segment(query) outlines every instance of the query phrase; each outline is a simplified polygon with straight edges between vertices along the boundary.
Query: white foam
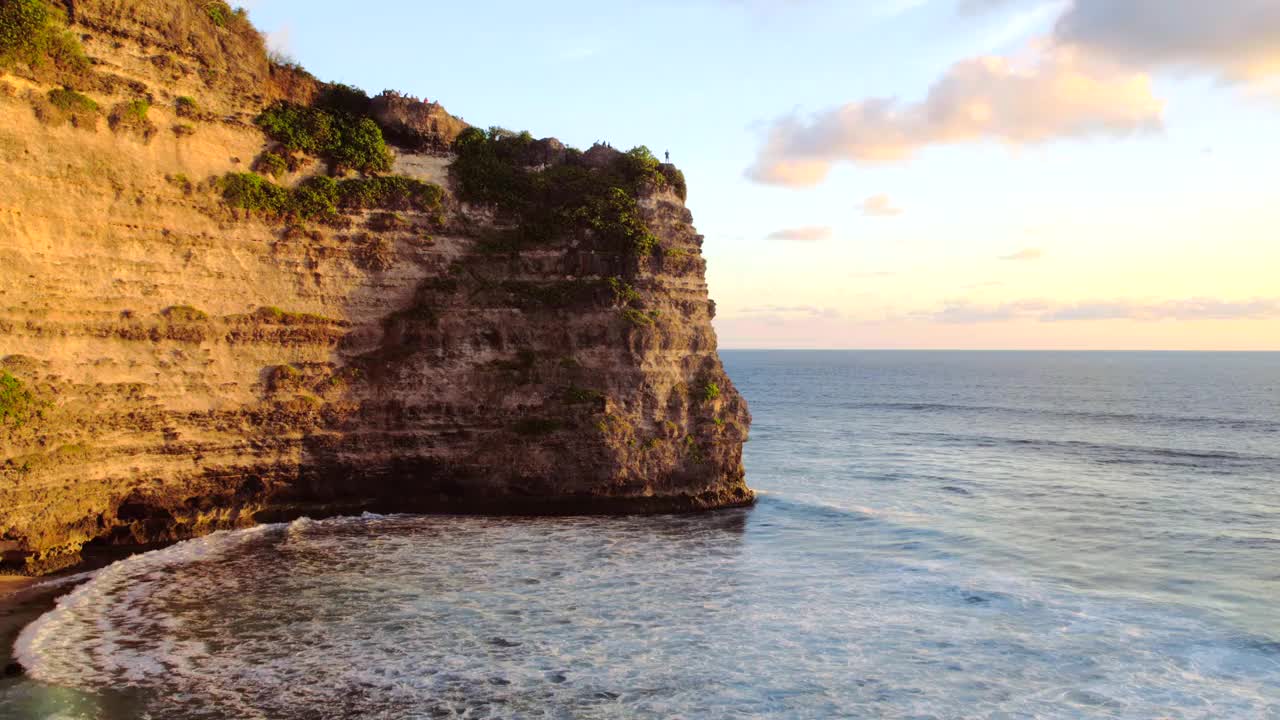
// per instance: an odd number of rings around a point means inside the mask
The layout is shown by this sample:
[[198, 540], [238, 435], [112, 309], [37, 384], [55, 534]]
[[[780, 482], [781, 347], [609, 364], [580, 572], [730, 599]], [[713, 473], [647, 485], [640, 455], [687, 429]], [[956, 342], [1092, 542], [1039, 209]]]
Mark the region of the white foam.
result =
[[665, 717], [742, 716], [775, 718], [955, 716], [959, 707], [968, 714], [1037, 717], [1262, 717], [1280, 690], [1271, 655], [1233, 643], [1204, 619], [1159, 608], [1055, 593], [1023, 577], [978, 571], [941, 558], [913, 564], [861, 557], [863, 539], [825, 535], [823, 549], [781, 535], [763, 543], [700, 518], [588, 519], [529, 521], [368, 516], [343, 520], [305, 521], [213, 536], [126, 560], [102, 571], [23, 633], [18, 654], [35, 679], [84, 689], [132, 687], [155, 717], [218, 716], [287, 718], [311, 716], [400, 716], [404, 711], [462, 717]]

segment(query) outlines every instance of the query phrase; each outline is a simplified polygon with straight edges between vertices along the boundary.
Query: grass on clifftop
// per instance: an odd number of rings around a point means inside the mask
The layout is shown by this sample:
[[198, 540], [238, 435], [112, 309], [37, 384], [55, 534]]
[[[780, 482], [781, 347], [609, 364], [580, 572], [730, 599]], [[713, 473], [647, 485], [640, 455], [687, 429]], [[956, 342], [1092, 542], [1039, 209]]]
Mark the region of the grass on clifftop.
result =
[[574, 232], [591, 231], [601, 245], [614, 251], [647, 256], [657, 246], [657, 239], [643, 221], [637, 199], [648, 186], [664, 186], [670, 182], [656, 158], [643, 146], [616, 155], [604, 167], [591, 167], [581, 152], [566, 150], [564, 162], [537, 170], [535, 141], [529, 133], [515, 134], [496, 127], [486, 131], [471, 127], [460, 135], [454, 146], [457, 158], [450, 168], [464, 201], [494, 205], [520, 222], [514, 246], [541, 244]]

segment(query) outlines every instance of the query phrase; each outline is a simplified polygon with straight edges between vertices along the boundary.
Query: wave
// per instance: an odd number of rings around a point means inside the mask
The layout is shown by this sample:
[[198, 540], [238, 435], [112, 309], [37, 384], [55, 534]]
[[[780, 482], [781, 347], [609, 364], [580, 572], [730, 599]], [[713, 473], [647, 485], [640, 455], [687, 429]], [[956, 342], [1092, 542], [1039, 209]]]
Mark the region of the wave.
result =
[[[991, 713], [1025, 717], [1096, 717], [1098, 705], [1124, 706], [1127, 717], [1262, 717], [1275, 690], [1276, 643], [1270, 636], [1241, 634], [1177, 607], [1067, 593], [1020, 572], [1003, 573], [985, 563], [917, 551], [874, 553], [875, 548], [929, 536], [928, 529], [895, 526], [913, 514], [765, 492], [759, 519], [786, 527], [786, 534], [743, 546], [722, 533], [693, 538], [641, 531], [655, 520], [494, 522], [478, 518], [369, 517], [297, 522], [211, 536], [121, 561], [67, 597], [24, 641], [24, 660], [35, 679], [88, 690], [126, 690], [152, 717], [390, 717], [411, 709], [425, 717], [750, 717], [800, 719], [849, 715], [895, 718]], [[1080, 690], [1088, 698], [1061, 699]]]
[[843, 520], [856, 521], [883, 520], [910, 523], [920, 522], [926, 518], [921, 514], [903, 511], [880, 509], [854, 504], [845, 504], [810, 498], [804, 498], [757, 491], [759, 503], [785, 510], [797, 511], [809, 516], [826, 516]]
[[962, 412], [1011, 414], [1022, 416], [1048, 416], [1099, 421], [1114, 421], [1147, 425], [1182, 426], [1195, 426], [1234, 430], [1252, 430], [1264, 433], [1280, 433], [1280, 422], [1266, 419], [1175, 415], [1156, 413], [1133, 413], [1045, 408], [1023, 408], [995, 405], [942, 403], [926, 402], [919, 403], [905, 402], [852, 402], [841, 406], [848, 409], [877, 409], [913, 412]]
[[76, 659], [70, 666], [85, 660], [95, 651], [112, 651], [111, 640], [100, 646], [84, 643], [78, 647], [60, 632], [63, 625], [74, 618], [93, 615], [101, 606], [117, 600], [122, 587], [131, 586], [128, 591], [129, 597], [138, 598], [146, 594], [151, 588], [164, 582], [165, 572], [177, 566], [214, 560], [248, 541], [287, 526], [283, 524], [268, 524], [240, 530], [220, 531], [201, 538], [181, 542], [167, 548], [131, 556], [99, 570], [56, 580], [50, 584], [68, 584], [73, 581], [88, 579], [68, 594], [57, 599], [55, 609], [43, 615], [22, 630], [14, 646], [14, 656], [25, 669], [38, 679], [54, 682], [67, 679], [55, 657], [72, 657]]
[[927, 438], [944, 444], [983, 448], [1024, 448], [1068, 451], [1086, 455], [1095, 462], [1103, 464], [1162, 464], [1192, 466], [1211, 469], [1212, 464], [1227, 466], [1233, 471], [1245, 466], [1280, 464], [1280, 457], [1225, 451], [1184, 449], [1114, 443], [1103, 443], [1078, 440], [1054, 440], [1038, 438], [1016, 438], [985, 435], [914, 431], [901, 433], [910, 437]]

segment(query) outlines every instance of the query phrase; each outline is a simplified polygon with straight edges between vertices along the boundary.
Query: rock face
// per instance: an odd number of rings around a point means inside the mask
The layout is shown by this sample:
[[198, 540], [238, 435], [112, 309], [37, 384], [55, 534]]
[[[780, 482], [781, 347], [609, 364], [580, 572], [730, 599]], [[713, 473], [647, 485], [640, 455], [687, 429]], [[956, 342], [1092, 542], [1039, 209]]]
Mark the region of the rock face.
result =
[[465, 123], [447, 113], [440, 104], [405, 96], [393, 91], [386, 91], [372, 99], [370, 110], [372, 115], [384, 129], [386, 134], [404, 148], [415, 150], [447, 150], [462, 131], [467, 127]]
[[[205, 0], [75, 1], [70, 27], [94, 65], [79, 89], [97, 106], [69, 106], [48, 66], [12, 65], [0, 83], [0, 341], [0, 570], [35, 574], [74, 564], [87, 543], [133, 544], [177, 539], [258, 522], [368, 510], [527, 513], [692, 511], [751, 503], [740, 456], [751, 418], [718, 359], [700, 245], [679, 192], [654, 185], [637, 198], [643, 221], [659, 242], [654, 252], [635, 256], [601, 247], [589, 233], [570, 233], [534, 247], [495, 249], [492, 239], [509, 221], [493, 208], [458, 201], [445, 146], [466, 126], [439, 108], [396, 97], [382, 103], [383, 120], [436, 133], [434, 141], [396, 150], [393, 173], [441, 185], [447, 190], [441, 210], [345, 210], [339, 222], [309, 223], [229, 208], [214, 179], [247, 169], [271, 144], [252, 121], [273, 100], [312, 101], [318, 84], [303, 72], [270, 63], [246, 21]], [[323, 163], [303, 157], [277, 181], [290, 186], [319, 171]], [[540, 164], [565, 162], [566, 150], [553, 140], [531, 145]]]

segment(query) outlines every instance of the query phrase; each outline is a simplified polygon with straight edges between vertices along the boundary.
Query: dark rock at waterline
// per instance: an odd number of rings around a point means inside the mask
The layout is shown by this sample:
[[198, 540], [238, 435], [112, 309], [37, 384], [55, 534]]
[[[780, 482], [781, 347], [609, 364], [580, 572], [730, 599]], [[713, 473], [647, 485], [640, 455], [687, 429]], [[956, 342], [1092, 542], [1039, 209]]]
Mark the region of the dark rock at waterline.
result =
[[10, 662], [4, 666], [3, 673], [3, 677], [18, 677], [25, 674], [25, 670], [21, 664], [17, 662]]

